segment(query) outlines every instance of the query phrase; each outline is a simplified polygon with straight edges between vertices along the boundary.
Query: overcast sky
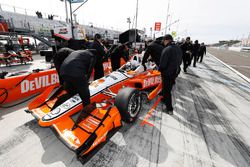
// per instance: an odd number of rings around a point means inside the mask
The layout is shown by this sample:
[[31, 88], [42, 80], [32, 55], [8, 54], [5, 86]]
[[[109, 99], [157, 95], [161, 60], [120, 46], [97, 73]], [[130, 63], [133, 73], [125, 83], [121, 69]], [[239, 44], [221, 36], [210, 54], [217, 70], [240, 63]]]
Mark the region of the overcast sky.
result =
[[[170, 10], [169, 23], [179, 20], [180, 21], [171, 26], [170, 31], [177, 31], [177, 35], [181, 37], [191, 36], [193, 40], [197, 39], [209, 43], [217, 42], [218, 40], [237, 39], [248, 38], [250, 31], [250, 14], [249, 10], [250, 4], [250, 0], [170, 0]], [[88, 24], [93, 23], [94, 26], [117, 29], [121, 31], [128, 29], [127, 17], [131, 17], [132, 22], [135, 15], [136, 7], [136, 0], [88, 0], [88, 2], [77, 12], [77, 20], [83, 24]], [[166, 24], [167, 10], [169, 0], [139, 0], [138, 27], [140, 29], [146, 28], [148, 35], [151, 35], [150, 31], [150, 27], [154, 27], [154, 22], [161, 22], [164, 28]], [[55, 14], [65, 18], [65, 10], [64, 3], [59, 0], [0, 0], [0, 4], [7, 4], [29, 9], [28, 13], [34, 14], [34, 11], [38, 10], [48, 14]], [[79, 4], [76, 4], [72, 6], [74, 10]], [[20, 8], [16, 10], [25, 13]], [[7, 9], [4, 5], [2, 8]], [[8, 7], [8, 11], [12, 8]], [[161, 36], [161, 33], [156, 34]]]

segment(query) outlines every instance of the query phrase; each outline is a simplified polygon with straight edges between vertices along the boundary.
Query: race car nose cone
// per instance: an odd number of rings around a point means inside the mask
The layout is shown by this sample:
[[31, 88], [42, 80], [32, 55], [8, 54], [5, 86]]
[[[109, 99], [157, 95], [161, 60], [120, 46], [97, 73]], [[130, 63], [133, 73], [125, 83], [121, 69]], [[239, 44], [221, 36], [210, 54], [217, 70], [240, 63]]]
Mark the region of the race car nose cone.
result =
[[57, 108], [53, 110], [52, 109], [51, 114], [55, 115], [59, 113], [61, 109], [59, 108]]

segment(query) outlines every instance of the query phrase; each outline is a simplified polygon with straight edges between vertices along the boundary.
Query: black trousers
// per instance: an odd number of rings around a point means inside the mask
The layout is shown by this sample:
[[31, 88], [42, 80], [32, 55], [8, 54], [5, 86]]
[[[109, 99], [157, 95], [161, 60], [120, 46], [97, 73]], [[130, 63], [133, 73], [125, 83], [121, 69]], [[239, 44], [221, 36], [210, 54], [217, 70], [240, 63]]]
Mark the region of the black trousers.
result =
[[163, 100], [162, 100], [165, 104], [168, 111], [173, 111], [172, 100], [172, 93], [171, 95], [172, 88], [175, 82], [176, 76], [177, 75], [163, 75], [161, 76], [162, 78], [162, 87], [163, 85], [162, 90]]
[[187, 68], [191, 63], [191, 60], [190, 55], [185, 54], [184, 56], [183, 54], [183, 69], [185, 73]]
[[111, 57], [111, 63], [112, 71], [115, 71], [120, 68], [120, 59], [114, 58]]
[[198, 62], [200, 57], [199, 53], [197, 56], [196, 62]]
[[203, 60], [203, 58], [204, 54], [200, 54], [200, 62], [204, 61]]
[[103, 65], [102, 62], [96, 62], [95, 66], [94, 67], [94, 80], [96, 80], [103, 77], [104, 75]]
[[193, 67], [196, 67], [196, 63], [198, 55], [196, 54], [194, 54], [193, 57]]
[[90, 95], [89, 86], [87, 78], [83, 77], [74, 77], [66, 75], [63, 75], [62, 77], [64, 81], [64, 87], [67, 92], [72, 95], [74, 95], [78, 93], [82, 101], [83, 106], [88, 106], [86, 105], [90, 104]]

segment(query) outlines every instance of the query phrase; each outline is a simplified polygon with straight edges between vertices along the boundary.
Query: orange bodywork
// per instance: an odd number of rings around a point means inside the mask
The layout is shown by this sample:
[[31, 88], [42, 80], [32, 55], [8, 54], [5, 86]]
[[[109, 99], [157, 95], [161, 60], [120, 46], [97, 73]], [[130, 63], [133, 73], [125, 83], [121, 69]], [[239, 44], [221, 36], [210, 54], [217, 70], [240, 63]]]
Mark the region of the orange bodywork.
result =
[[0, 22], [0, 32], [8, 32], [8, 24], [4, 21], [5, 22]]
[[[0, 79], [0, 105], [1, 105], [15, 101], [24, 98], [28, 97], [35, 94], [43, 92], [46, 89], [51, 86], [59, 86], [58, 74], [57, 73], [55, 69], [50, 69], [52, 70], [47, 70], [38, 72], [30, 73], [17, 76], [15, 76], [3, 79]], [[110, 59], [108, 62], [104, 62], [103, 65], [105, 75], [109, 74], [112, 70], [111, 68], [111, 64]], [[32, 57], [32, 52], [28, 50], [26, 50], [20, 53], [26, 57]], [[6, 58], [6, 57], [0, 54], [0, 61]], [[121, 65], [122, 64], [126, 63], [122, 60], [121, 61]], [[90, 80], [93, 80], [93, 73], [92, 75]], [[5, 61], [2, 62], [5, 63]]]
[[[90, 116], [89, 116], [78, 124], [78, 128], [71, 130], [71, 129], [74, 125], [74, 121], [69, 117], [63, 117], [65, 118], [61, 121], [57, 123], [52, 125], [52, 126], [60, 137], [61, 138], [65, 141], [66, 145], [72, 149], [72, 150], [76, 150], [83, 145], [90, 136], [98, 126], [100, 123], [100, 121], [108, 111], [107, 109], [105, 110], [106, 109], [96, 108], [91, 114], [95, 116], [96, 117]], [[85, 152], [80, 155], [81, 156], [85, 155], [102, 142], [106, 141], [106, 137], [108, 132], [115, 128], [117, 128], [121, 126], [121, 117], [117, 108], [116, 107], [112, 107], [109, 112], [109, 118], [104, 120], [101, 127], [96, 130], [96, 132], [97, 136], [95, 140], [91, 145]]]
[[[158, 94], [158, 93], [161, 89], [161, 79], [160, 72], [159, 72], [155, 70], [149, 70], [151, 71], [146, 71], [132, 78], [130, 78], [109, 87], [110, 91], [116, 94], [117, 94], [120, 89], [124, 87], [133, 87], [137, 88], [141, 90], [151, 88], [158, 86], [150, 95], [150, 100]], [[78, 105], [70, 109], [69, 111], [62, 115], [57, 118], [53, 119], [49, 121], [45, 121], [42, 119], [46, 114], [50, 113], [51, 109], [60, 96], [67, 93], [63, 90], [57, 97], [46, 102], [42, 105], [41, 105], [37, 108], [32, 107], [31, 104], [34, 105], [32, 101], [28, 107], [31, 112], [35, 118], [39, 120], [39, 125], [44, 127], [49, 126], [56, 123], [61, 121], [66, 117], [70, 116], [81, 110], [82, 110], [83, 107], [82, 107], [81, 103]], [[100, 103], [108, 99], [111, 99], [112, 97], [108, 95], [101, 93], [99, 93], [91, 97], [91, 102], [94, 103], [92, 102]], [[99, 79], [99, 80], [92, 82], [91, 86], [95, 87], [97, 85], [103, 82], [103, 79]], [[46, 92], [45, 92], [38, 97], [33, 101], [39, 101], [39, 98], [45, 96]]]
[[[151, 99], [155, 97], [161, 89], [161, 79], [160, 72], [153, 70], [148, 70], [139, 74], [126, 72], [129, 75], [116, 71], [98, 80], [94, 81], [90, 84], [90, 91], [98, 88], [98, 92], [93, 91], [91, 97], [91, 103], [95, 103], [100, 106], [91, 112], [91, 114], [86, 117], [80, 122], [76, 123], [74, 116], [78, 115], [83, 108], [82, 104], [78, 96], [76, 95], [66, 100], [58, 107], [53, 107], [59, 99], [67, 94], [64, 90], [58, 90], [49, 98], [48, 98], [53, 89], [52, 87], [48, 89], [29, 104], [27, 112], [31, 113], [38, 121], [39, 125], [43, 127], [51, 127], [56, 134], [66, 145], [77, 153], [79, 157], [86, 155], [98, 145], [106, 140], [107, 136], [111, 130], [115, 129], [121, 126], [121, 116], [117, 108], [113, 106], [114, 102], [114, 96], [124, 87], [132, 87], [141, 90], [155, 88], [148, 97]], [[110, 84], [106, 81], [114, 81], [114, 84]], [[77, 128], [73, 128], [75, 124], [77, 124]]]
[[58, 76], [56, 70], [52, 69], [52, 70], [41, 71], [36, 73], [31, 73], [23, 75], [15, 76], [4, 79], [0, 79], [0, 90], [0, 105], [3, 104], [15, 101], [16, 100], [27, 97], [39, 93], [43, 91], [47, 88], [53, 85], [58, 86], [59, 86], [59, 81]]

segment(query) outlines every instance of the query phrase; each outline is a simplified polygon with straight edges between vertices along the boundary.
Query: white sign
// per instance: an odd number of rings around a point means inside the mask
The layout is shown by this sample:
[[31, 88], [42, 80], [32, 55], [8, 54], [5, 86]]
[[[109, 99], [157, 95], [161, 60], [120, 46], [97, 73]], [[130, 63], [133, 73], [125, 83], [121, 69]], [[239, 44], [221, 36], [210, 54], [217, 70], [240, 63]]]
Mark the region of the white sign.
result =
[[70, 1], [72, 3], [80, 3], [86, 1], [84, 0], [67, 0]]
[[151, 77], [144, 80], [144, 87], [152, 86], [160, 83], [161, 81], [161, 76], [157, 76], [155, 77]]
[[59, 81], [58, 74], [52, 74], [50, 75], [41, 76], [39, 77], [33, 79], [35, 80], [26, 80], [22, 81], [21, 86], [21, 93], [27, 93], [29, 91], [34, 91], [34, 90], [42, 88], [53, 85], [57, 83], [59, 83]]

